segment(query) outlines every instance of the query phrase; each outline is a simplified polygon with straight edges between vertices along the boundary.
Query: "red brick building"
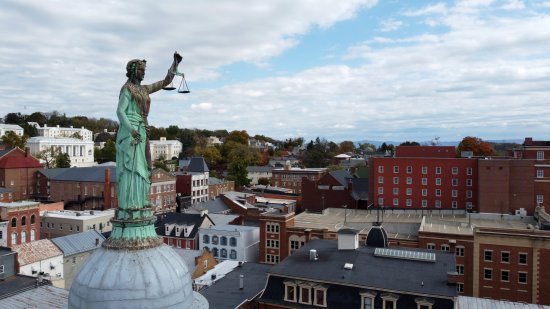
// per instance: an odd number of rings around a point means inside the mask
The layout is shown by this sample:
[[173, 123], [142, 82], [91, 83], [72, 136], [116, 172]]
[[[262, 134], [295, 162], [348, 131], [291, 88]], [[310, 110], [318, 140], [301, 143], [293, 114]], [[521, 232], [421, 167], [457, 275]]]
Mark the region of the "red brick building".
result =
[[214, 177], [210, 177], [208, 181], [208, 188], [209, 200], [212, 200], [224, 193], [235, 190], [235, 182], [216, 178]]
[[175, 211], [176, 207], [176, 177], [161, 169], [156, 168], [152, 172], [152, 180], [150, 192], [150, 201], [151, 205], [153, 205], [155, 212], [166, 212]]
[[206, 213], [198, 214], [172, 212], [158, 215], [158, 219], [155, 225], [157, 235], [161, 236], [165, 244], [177, 248], [182, 248], [186, 249], [199, 250], [199, 228], [207, 228], [215, 224]]
[[297, 168], [291, 167], [287, 165], [283, 168], [275, 169], [272, 170], [272, 174], [271, 185], [277, 187], [281, 187], [291, 189], [293, 193], [301, 194], [302, 186], [302, 179], [305, 178], [311, 181], [318, 181], [327, 170], [324, 168]]
[[397, 146], [395, 157], [369, 157], [369, 200], [378, 205], [392, 208], [411, 209], [466, 209], [470, 207], [475, 211], [477, 207], [478, 189], [478, 176], [477, 159], [463, 158], [455, 158], [455, 152], [454, 147], [440, 146]]
[[33, 177], [35, 172], [43, 167], [38, 160], [29, 154], [28, 149], [24, 151], [18, 148], [12, 148], [8, 149], [0, 150], [0, 186], [11, 191], [12, 200], [16, 201], [28, 199], [33, 195], [33, 190], [34, 186]]
[[40, 239], [40, 222], [39, 203], [23, 201], [24, 202], [0, 203], [0, 220], [7, 221], [7, 247], [11, 247], [14, 245], [25, 243]]

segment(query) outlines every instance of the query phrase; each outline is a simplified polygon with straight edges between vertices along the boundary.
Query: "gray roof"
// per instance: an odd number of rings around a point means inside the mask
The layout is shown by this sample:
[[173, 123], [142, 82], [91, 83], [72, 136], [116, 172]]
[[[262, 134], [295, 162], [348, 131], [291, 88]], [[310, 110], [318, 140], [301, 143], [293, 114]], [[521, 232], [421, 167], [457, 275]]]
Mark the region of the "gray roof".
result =
[[352, 186], [353, 184], [352, 197], [356, 200], [368, 200], [368, 178], [351, 178]]
[[[22, 275], [16, 274], [18, 275], [8, 277], [1, 281], [0, 282], [0, 304], [4, 303], [5, 299], [4, 298], [9, 296], [14, 295], [30, 288], [36, 285], [36, 278], [30, 276]], [[0, 308], [6, 308], [1, 305]]]
[[[51, 239], [54, 244], [60, 248], [64, 256], [69, 256], [83, 252], [94, 250], [100, 246], [106, 238], [103, 235], [95, 230], [90, 230], [85, 232], [64, 236]], [[99, 243], [96, 247], [96, 239], [99, 239]]]
[[[337, 285], [368, 287], [427, 295], [446, 297], [456, 297], [456, 286], [446, 284], [447, 280], [447, 272], [455, 271], [455, 254], [438, 251], [429, 251], [436, 254], [436, 262], [424, 262], [413, 260], [378, 257], [374, 255], [375, 248], [369, 247], [361, 247], [355, 250], [338, 250], [337, 241], [321, 240], [316, 239], [309, 242], [293, 254], [282, 261], [271, 269], [270, 273], [276, 276], [285, 277], [310, 279], [316, 281], [330, 283]], [[309, 260], [309, 249], [317, 249], [318, 258], [315, 262]], [[344, 263], [350, 263], [354, 265], [351, 271], [343, 269]], [[410, 249], [405, 250], [425, 252], [427, 250]]]
[[[222, 309], [237, 308], [241, 304], [246, 301], [254, 298], [264, 289], [267, 277], [267, 273], [272, 265], [248, 262], [246, 262], [235, 268], [213, 284], [203, 289], [199, 292], [207, 299], [211, 308]], [[240, 275], [244, 275], [243, 282], [243, 289], [239, 288]]]
[[[46, 285], [44, 285], [37, 288], [28, 289], [23, 292], [14, 295], [3, 299], [0, 302], [0, 308], [19, 309], [29, 308], [44, 309], [49, 309], [66, 308], [68, 301], [68, 297], [69, 291], [64, 289]], [[32, 284], [34, 286], [37, 278], [31, 278]]]
[[183, 259], [188, 270], [188, 273], [192, 274], [193, 273], [196, 266], [195, 258], [200, 256], [203, 252], [200, 250], [183, 249], [179, 248], [173, 248], [176, 253]]
[[188, 172], [201, 172], [199, 173], [209, 172], [208, 166], [207, 165], [203, 157], [192, 157], [188, 166], [187, 169]]
[[463, 296], [458, 296], [457, 301], [457, 309], [515, 309], [549, 309], [550, 306], [547, 306], [535, 304], [530, 304], [515, 302], [482, 298], [471, 297]]
[[223, 184], [224, 182], [224, 181], [218, 178], [214, 177], [209, 177], [208, 184], [212, 185]]
[[264, 172], [268, 173], [272, 171], [273, 169], [273, 167], [269, 166], [248, 166], [246, 169], [248, 173], [253, 172]]
[[198, 208], [202, 209], [200, 210], [207, 209], [209, 214], [218, 213], [222, 213], [227, 211], [231, 209], [224, 203], [222, 199], [218, 197], [213, 200], [208, 200], [210, 201], [203, 202], [197, 205], [197, 209]]
[[92, 167], [68, 168], [42, 169], [39, 171], [51, 180], [64, 181], [72, 181], [95, 182], [104, 182], [105, 178], [105, 170], [110, 168], [110, 180], [113, 184], [117, 182], [116, 175], [116, 166], [96, 166]]
[[228, 224], [234, 220], [239, 217], [239, 215], [229, 214], [223, 214], [209, 213], [208, 215], [214, 223], [215, 225], [219, 225]]
[[1, 148], [0, 150], [0, 158], [8, 153], [14, 149], [13, 147], [7, 147], [7, 148], [2, 150]]
[[343, 186], [347, 188], [348, 184], [349, 178], [351, 178], [351, 174], [348, 171], [344, 170], [336, 170], [329, 173], [334, 179], [335, 179]]

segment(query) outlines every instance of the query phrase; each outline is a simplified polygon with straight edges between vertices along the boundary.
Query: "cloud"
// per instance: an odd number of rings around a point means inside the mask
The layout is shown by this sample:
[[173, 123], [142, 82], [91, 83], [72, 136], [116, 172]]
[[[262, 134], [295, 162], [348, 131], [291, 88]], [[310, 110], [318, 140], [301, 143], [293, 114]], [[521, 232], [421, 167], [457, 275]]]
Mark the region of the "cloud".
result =
[[513, 0], [509, 1], [504, 6], [503, 4], [502, 9], [507, 10], [520, 10], [525, 8], [525, 5], [523, 1], [521, 0]]
[[420, 9], [416, 10], [408, 10], [402, 13], [402, 15], [411, 17], [415, 17], [434, 14], [444, 14], [447, 12], [447, 8], [445, 3], [436, 3], [438, 4], [429, 5]]
[[383, 32], [389, 32], [397, 30], [403, 25], [403, 22], [398, 20], [392, 19], [387, 19], [389, 20], [382, 21], [381, 24], [381, 29], [379, 29]]
[[203, 103], [196, 104], [192, 104], [191, 107], [192, 110], [203, 111], [208, 111], [212, 109], [214, 104], [206, 102], [201, 102]]

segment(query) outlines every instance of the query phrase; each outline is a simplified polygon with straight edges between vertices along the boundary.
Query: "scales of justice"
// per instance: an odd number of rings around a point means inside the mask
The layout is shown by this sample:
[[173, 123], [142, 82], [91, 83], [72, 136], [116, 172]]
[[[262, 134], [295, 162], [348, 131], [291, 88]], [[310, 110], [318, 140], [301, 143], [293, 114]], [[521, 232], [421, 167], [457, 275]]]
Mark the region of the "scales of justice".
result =
[[[174, 73], [174, 71], [170, 72], [172, 73], [176, 76], [180, 76], [182, 78], [179, 86], [177, 92], [180, 93], [190, 93], [190, 91], [186, 82], [185, 77], [183, 72], [178, 72], [177, 67], [177, 65]], [[176, 89], [173, 85], [173, 80], [172, 82], [171, 80], [170, 85], [166, 86], [161, 89], [166, 90], [171, 91]]]

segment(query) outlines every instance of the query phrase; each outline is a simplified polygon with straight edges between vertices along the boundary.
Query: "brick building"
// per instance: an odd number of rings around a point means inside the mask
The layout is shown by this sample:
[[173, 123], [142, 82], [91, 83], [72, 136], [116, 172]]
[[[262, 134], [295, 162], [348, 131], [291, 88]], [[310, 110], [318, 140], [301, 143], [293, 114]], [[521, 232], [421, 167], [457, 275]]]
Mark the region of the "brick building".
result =
[[377, 206], [382, 206], [394, 208], [409, 209], [470, 209], [477, 210], [478, 186], [478, 176], [477, 159], [467, 158], [455, 158], [455, 152], [454, 147], [440, 146], [397, 146], [395, 157], [369, 157], [369, 199]]
[[7, 189], [2, 187], [0, 187], [0, 202], [4, 203], [8, 203], [13, 201], [13, 195], [12, 190]]
[[152, 171], [152, 181], [150, 191], [150, 202], [153, 206], [155, 212], [164, 212], [175, 211], [176, 207], [176, 177], [168, 173], [162, 169], [157, 168]]
[[[298, 215], [290, 214], [261, 214], [260, 219], [260, 262], [272, 264], [278, 263], [313, 239], [337, 240], [338, 230], [344, 226], [351, 227], [359, 231], [358, 237], [360, 245], [364, 245], [371, 229], [377, 221], [381, 221], [387, 233], [389, 247], [406, 247], [451, 252], [455, 253], [457, 291], [459, 295], [550, 305], [550, 294], [544, 290], [549, 284], [550, 266], [545, 262], [550, 256], [550, 231], [542, 230], [542, 219], [538, 222], [532, 217], [511, 215], [466, 213], [465, 210], [426, 209], [394, 210], [381, 211], [373, 210], [355, 210], [330, 208], [321, 213], [304, 212]], [[540, 206], [537, 218], [550, 218]]]
[[195, 250], [199, 250], [199, 228], [207, 228], [215, 224], [206, 213], [194, 214], [196, 213], [180, 213], [176, 212], [158, 215], [158, 219], [155, 225], [157, 235], [161, 236], [165, 244], [178, 248], [182, 248]]
[[6, 242], [7, 247], [11, 247], [15, 245], [34, 241], [40, 239], [40, 222], [39, 203], [35, 202], [21, 201], [23, 202], [0, 203], [0, 221], [7, 221]]
[[326, 168], [300, 168], [292, 167], [288, 164], [283, 168], [276, 168], [272, 170], [272, 174], [271, 185], [277, 187], [289, 188], [294, 193], [300, 194], [302, 189], [302, 179], [305, 178], [311, 181], [318, 181], [321, 177], [326, 171]]
[[35, 172], [43, 167], [37, 159], [30, 155], [28, 149], [24, 151], [18, 148], [10, 148], [8, 149], [0, 150], [0, 186], [10, 191], [7, 195], [12, 194], [12, 200], [16, 201], [28, 199], [33, 195], [33, 186], [34, 188], [33, 177]]
[[201, 202], [207, 201], [209, 197], [209, 169], [203, 157], [192, 157], [185, 171], [176, 173], [176, 192], [182, 195], [191, 197], [191, 203], [194, 204]]
[[209, 200], [212, 200], [224, 193], [235, 190], [235, 182], [222, 179], [220, 179], [213, 177], [209, 177], [208, 184], [208, 190]]
[[344, 170], [337, 170], [323, 175], [318, 181], [314, 181], [307, 179], [302, 179], [302, 210], [317, 211], [321, 211], [326, 208], [340, 208], [345, 206], [351, 209], [366, 209], [368, 205], [368, 178], [355, 178], [348, 172]]

